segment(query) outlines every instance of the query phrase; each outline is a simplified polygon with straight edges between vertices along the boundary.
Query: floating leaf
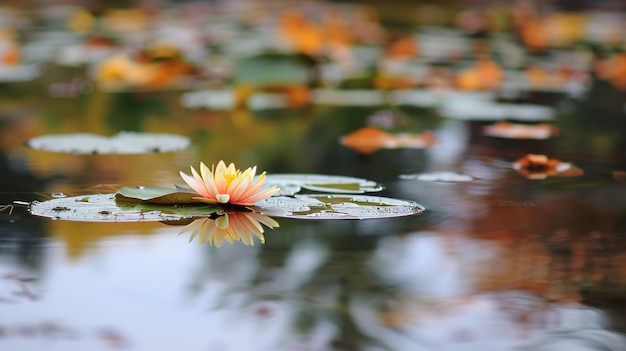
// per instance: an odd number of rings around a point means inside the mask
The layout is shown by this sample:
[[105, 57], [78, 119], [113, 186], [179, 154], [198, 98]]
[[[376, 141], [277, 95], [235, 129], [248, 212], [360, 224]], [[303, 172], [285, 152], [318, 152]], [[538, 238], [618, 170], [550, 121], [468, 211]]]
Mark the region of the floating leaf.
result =
[[420, 213], [426, 209], [417, 202], [406, 200], [401, 200], [383, 197], [359, 195], [317, 194], [315, 195], [296, 195], [292, 197], [281, 196], [268, 198], [255, 204], [251, 209], [270, 216], [303, 219], [366, 219], [395, 217], [412, 215]]
[[116, 198], [118, 201], [131, 202], [135, 202], [139, 201], [143, 202], [161, 204], [178, 204], [201, 203], [203, 202], [192, 198], [201, 196], [190, 190], [186, 191], [182, 191], [178, 188], [152, 187], [147, 187], [141, 186], [139, 187], [121, 187], [116, 193]]
[[423, 181], [440, 182], [468, 182], [473, 180], [473, 177], [463, 174], [452, 172], [432, 172], [430, 173], [423, 173], [404, 175], [400, 175], [400, 179], [415, 179]]
[[258, 87], [271, 86], [305, 85], [309, 84], [311, 77], [311, 63], [306, 60], [303, 56], [277, 53], [267, 53], [247, 57], [239, 60], [235, 63], [233, 78], [235, 82], [242, 83], [251, 84]]
[[265, 183], [267, 187], [276, 186], [281, 189], [279, 195], [293, 195], [301, 191], [303, 188], [308, 190], [321, 192], [344, 193], [350, 193], [355, 194], [367, 192], [373, 192], [382, 190], [383, 186], [373, 181], [359, 178], [343, 176], [308, 174], [268, 174], [265, 179]]
[[453, 100], [446, 102], [440, 111], [444, 116], [454, 119], [463, 120], [483, 120], [488, 121], [509, 119], [513, 120], [528, 121], [543, 121], [555, 119], [556, 112], [552, 107], [540, 105], [490, 102], [482, 101], [470, 101], [462, 99], [458, 101]]
[[57, 198], [45, 201], [35, 201], [30, 204], [29, 211], [33, 215], [63, 220], [94, 222], [135, 222], [154, 221], [173, 222], [184, 219], [190, 219], [209, 216], [223, 211], [220, 207], [206, 204], [181, 206], [164, 205], [145, 203], [116, 203], [115, 194], [95, 194], [71, 197]]
[[583, 170], [570, 163], [563, 162], [556, 159], [551, 159], [544, 155], [532, 154], [528, 154], [513, 163], [513, 168], [521, 174], [530, 179], [544, 179], [550, 176], [557, 176], [566, 177], [579, 176], [584, 174]]
[[622, 171], [616, 170], [612, 172], [612, 176], [614, 180], [623, 182], [626, 181], [626, 171]]
[[371, 127], [364, 127], [355, 131], [340, 138], [341, 144], [364, 154], [372, 153], [381, 149], [412, 148], [425, 148], [431, 146], [435, 143], [435, 137], [432, 132], [426, 131], [420, 134], [410, 133], [400, 133], [396, 134], [385, 131], [379, 128]]
[[524, 124], [519, 124], [506, 121], [503, 121], [487, 126], [483, 129], [484, 134], [488, 136], [513, 139], [547, 139], [557, 134], [558, 130], [554, 127], [546, 123], [542, 123], [534, 125]]
[[380, 90], [368, 89], [351, 89], [347, 90], [331, 89], [319, 89], [314, 90], [312, 99], [315, 104], [335, 106], [379, 106], [385, 104], [385, 92]]
[[39, 66], [35, 65], [0, 65], [0, 82], [6, 83], [11, 82], [11, 83], [16, 82], [30, 81], [35, 79], [40, 76], [40, 70]]
[[[167, 205], [142, 202], [135, 203], [117, 202], [114, 194], [95, 194], [31, 202], [29, 212], [34, 215], [60, 220], [95, 222], [134, 222], [157, 221], [169, 224], [188, 224], [188, 219], [194, 219], [224, 214], [224, 210], [221, 206], [203, 204], [191, 205]], [[292, 197], [281, 196], [269, 198], [259, 202], [250, 209], [266, 216], [270, 216], [306, 219], [361, 219], [384, 218], [413, 215], [423, 212], [425, 207], [413, 201], [363, 195], [318, 194], [316, 195], [296, 195]]]
[[212, 90], [203, 90], [184, 93], [181, 97], [181, 103], [188, 108], [202, 108], [215, 109], [228, 110], [236, 106], [236, 98], [234, 90]]
[[389, 92], [389, 99], [393, 104], [398, 105], [437, 108], [449, 101], [489, 102], [493, 100], [493, 93], [490, 92], [476, 91], [428, 89], [402, 89]]
[[139, 154], [174, 151], [185, 149], [191, 144], [190, 139], [180, 135], [132, 132], [121, 132], [113, 136], [108, 137], [87, 133], [58, 134], [54, 135], [46, 135], [33, 138], [27, 141], [27, 146], [37, 150], [77, 154]]
[[290, 102], [289, 95], [285, 92], [258, 92], [251, 95], [247, 101], [246, 105], [249, 109], [254, 110], [263, 110], [282, 109], [286, 108], [290, 106]]

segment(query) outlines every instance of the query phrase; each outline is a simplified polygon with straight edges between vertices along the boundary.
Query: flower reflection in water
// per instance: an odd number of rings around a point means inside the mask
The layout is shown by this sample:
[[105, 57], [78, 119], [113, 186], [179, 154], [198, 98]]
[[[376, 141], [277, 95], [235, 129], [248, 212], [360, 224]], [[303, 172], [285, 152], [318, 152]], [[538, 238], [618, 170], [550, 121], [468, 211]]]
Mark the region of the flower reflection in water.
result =
[[254, 245], [253, 235], [257, 237], [262, 244], [265, 242], [263, 225], [271, 229], [279, 226], [278, 222], [266, 215], [255, 212], [227, 211], [222, 214], [198, 219], [184, 227], [179, 234], [191, 232], [189, 243], [197, 236], [199, 236], [199, 242], [201, 246], [207, 243], [220, 247], [225, 239], [230, 243], [237, 241], [241, 241], [247, 245]]

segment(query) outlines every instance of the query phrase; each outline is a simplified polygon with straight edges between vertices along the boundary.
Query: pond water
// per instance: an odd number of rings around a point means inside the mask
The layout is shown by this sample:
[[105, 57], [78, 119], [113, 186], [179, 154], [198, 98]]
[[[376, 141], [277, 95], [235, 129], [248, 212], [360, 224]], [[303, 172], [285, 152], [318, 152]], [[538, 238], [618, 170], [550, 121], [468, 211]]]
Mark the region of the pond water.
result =
[[[543, 94], [525, 100], [553, 108], [558, 135], [548, 139], [509, 139], [483, 135], [483, 128], [494, 121], [488, 118], [451, 118], [432, 107], [383, 103], [346, 106], [314, 104], [293, 108], [209, 110], [184, 107], [185, 91], [92, 91], [65, 98], [45, 94], [49, 83], [75, 78], [77, 70], [54, 66], [36, 82], [6, 83], [0, 88], [0, 205], [9, 205], [0, 212], [0, 350], [282, 350], [286, 351], [365, 350], [626, 350], [626, 129], [623, 93], [596, 83], [584, 97], [570, 98], [562, 94]], [[58, 197], [113, 193], [122, 186], [171, 186], [184, 184], [178, 173], [202, 162], [213, 164], [223, 159], [244, 168], [255, 165], [271, 174], [324, 174], [363, 178], [385, 185], [377, 196], [416, 201], [426, 210], [414, 216], [358, 220], [321, 220], [274, 218], [279, 226], [265, 228], [263, 243], [255, 236], [250, 246], [240, 241], [204, 246], [176, 223], [144, 222], [114, 223], [54, 220], [29, 215], [26, 204]], [[140, 154], [65, 154], [27, 148], [28, 139], [42, 135], [83, 132], [112, 136], [121, 131], [180, 134], [191, 139], [191, 146], [180, 151]], [[341, 144], [341, 138], [375, 121], [391, 123], [396, 131], [433, 132], [438, 142], [427, 148], [392, 148], [363, 153]], [[543, 154], [581, 168], [583, 175], [534, 179], [513, 168], [513, 162], [529, 154]], [[481, 98], [474, 96], [462, 110]]]

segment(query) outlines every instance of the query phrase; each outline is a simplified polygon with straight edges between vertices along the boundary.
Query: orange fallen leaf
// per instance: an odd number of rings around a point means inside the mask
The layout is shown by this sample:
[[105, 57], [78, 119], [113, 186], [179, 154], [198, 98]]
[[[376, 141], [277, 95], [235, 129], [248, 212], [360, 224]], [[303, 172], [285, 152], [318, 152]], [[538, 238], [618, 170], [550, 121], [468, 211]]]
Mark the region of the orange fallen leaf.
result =
[[342, 137], [340, 139], [341, 144], [362, 153], [368, 154], [377, 151], [386, 145], [392, 142], [393, 136], [389, 133], [378, 128], [370, 127], [364, 127]]
[[613, 179], [614, 179], [618, 181], [626, 181], [626, 171], [619, 171], [617, 170], [612, 172]]
[[485, 127], [483, 131], [485, 135], [504, 138], [519, 139], [547, 139], [554, 135], [558, 134], [558, 129], [548, 124], [544, 123], [534, 125], [513, 123], [508, 121], [502, 121]]
[[564, 162], [557, 159], [549, 159], [546, 155], [534, 154], [528, 154], [513, 163], [513, 168], [521, 174], [530, 179], [544, 179], [550, 176], [562, 176], [566, 177], [575, 176], [579, 176], [584, 174], [583, 170], [570, 163]]
[[340, 138], [340, 143], [345, 146], [350, 148], [358, 152], [366, 154], [375, 152], [383, 148], [389, 149], [400, 148], [424, 148], [432, 146], [437, 141], [435, 136], [430, 130], [419, 134], [411, 133], [402, 133], [396, 134], [384, 131], [383, 129], [368, 126], [357, 130]]

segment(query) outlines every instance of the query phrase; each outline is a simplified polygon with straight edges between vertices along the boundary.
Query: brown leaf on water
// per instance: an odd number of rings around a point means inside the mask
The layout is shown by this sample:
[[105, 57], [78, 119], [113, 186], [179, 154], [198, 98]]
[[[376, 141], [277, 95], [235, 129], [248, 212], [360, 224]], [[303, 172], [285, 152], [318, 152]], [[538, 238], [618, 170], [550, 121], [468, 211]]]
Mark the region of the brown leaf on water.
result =
[[622, 182], [626, 182], [626, 171], [617, 171], [617, 170], [612, 172], [612, 176], [614, 180]]
[[535, 125], [527, 124], [514, 123], [507, 121], [503, 121], [487, 126], [483, 129], [483, 133], [488, 136], [513, 139], [547, 139], [558, 134], [558, 129], [546, 123], [534, 124]]
[[436, 141], [435, 135], [430, 131], [425, 131], [419, 134], [413, 133], [391, 133], [378, 128], [368, 126], [359, 129], [349, 134], [343, 136], [339, 139], [341, 144], [358, 152], [366, 154], [372, 153], [384, 148], [388, 149], [403, 148], [426, 148], [432, 146]]
[[570, 177], [583, 175], [584, 171], [570, 163], [563, 162], [557, 159], [549, 159], [546, 155], [534, 154], [528, 154], [513, 163], [513, 168], [521, 174], [530, 179], [544, 179], [551, 176]]

